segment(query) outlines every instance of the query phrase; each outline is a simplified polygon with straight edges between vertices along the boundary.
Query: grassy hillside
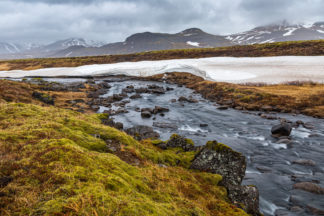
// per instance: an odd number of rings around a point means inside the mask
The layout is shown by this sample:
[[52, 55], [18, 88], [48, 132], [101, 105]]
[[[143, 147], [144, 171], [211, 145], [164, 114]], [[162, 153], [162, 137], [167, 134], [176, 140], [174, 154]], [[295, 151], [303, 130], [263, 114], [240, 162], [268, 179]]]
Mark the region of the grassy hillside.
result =
[[[140, 215], [248, 215], [230, 203], [227, 197], [226, 189], [216, 185], [222, 179], [221, 175], [200, 172], [187, 169], [196, 152], [184, 152], [178, 148], [162, 150], [154, 146], [150, 140], [139, 142], [119, 130], [101, 124], [101, 118], [107, 117], [103, 114], [82, 114], [69, 110], [47, 105], [32, 99], [25, 101], [35, 86], [9, 81], [1, 81], [1, 86], [6, 85], [9, 93], [0, 92], [0, 215]], [[107, 143], [122, 147], [118, 154], [111, 151], [108, 147]], [[14, 103], [23, 101], [26, 103]]]
[[104, 64], [131, 61], [131, 62], [147, 60], [160, 60], [175, 59], [192, 58], [213, 57], [222, 56], [245, 57], [276, 56], [288, 55], [305, 56], [324, 55], [324, 40], [319, 40], [315, 41], [280, 42], [276, 43], [253, 45], [239, 46], [216, 48], [189, 49], [169, 50], [145, 52], [141, 53], [120, 55], [110, 55], [86, 57], [60, 58], [36, 59], [10, 60], [8, 61], [0, 61], [0, 70], [13, 70], [17, 69], [28, 70], [53, 67], [72, 67], [93, 64]]

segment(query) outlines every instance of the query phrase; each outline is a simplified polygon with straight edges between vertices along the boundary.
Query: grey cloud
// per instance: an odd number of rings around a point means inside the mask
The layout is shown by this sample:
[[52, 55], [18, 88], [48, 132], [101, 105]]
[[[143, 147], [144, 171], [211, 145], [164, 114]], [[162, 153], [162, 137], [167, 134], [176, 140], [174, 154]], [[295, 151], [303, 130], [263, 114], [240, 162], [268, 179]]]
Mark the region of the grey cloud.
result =
[[197, 27], [214, 34], [226, 34], [240, 32], [257, 26], [280, 21], [285, 19], [291, 22], [311, 22], [324, 20], [323, 7], [324, 9], [324, 1], [318, 0], [292, 0], [286, 1], [278, 0], [165, 0], [0, 0], [0, 41], [21, 41], [48, 42], [69, 37], [80, 37], [109, 42], [121, 41], [131, 34], [146, 31], [175, 33], [191, 27]]

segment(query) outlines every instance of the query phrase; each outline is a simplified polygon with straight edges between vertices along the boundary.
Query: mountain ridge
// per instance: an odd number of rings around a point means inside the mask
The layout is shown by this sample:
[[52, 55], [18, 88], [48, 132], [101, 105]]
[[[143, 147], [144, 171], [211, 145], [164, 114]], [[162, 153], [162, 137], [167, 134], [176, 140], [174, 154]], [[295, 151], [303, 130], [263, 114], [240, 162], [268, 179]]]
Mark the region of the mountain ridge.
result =
[[69, 38], [64, 40], [60, 40], [47, 45], [29, 45], [29, 47], [11, 43], [0, 42], [0, 59], [38, 58], [63, 57], [93, 56], [102, 55], [125, 54], [161, 50], [180, 49], [203, 48], [224, 47], [238, 45], [247, 45], [289, 41], [312, 40], [317, 40], [324, 39], [324, 22], [316, 22], [312, 24], [293, 24], [283, 21], [283, 23], [260, 26], [244, 32], [227, 35], [214, 35], [206, 32], [198, 28], [190, 28], [174, 34], [168, 33], [163, 33], [145, 32], [132, 34], [122, 42], [109, 43], [107, 44], [101, 42], [91, 41], [81, 38]]

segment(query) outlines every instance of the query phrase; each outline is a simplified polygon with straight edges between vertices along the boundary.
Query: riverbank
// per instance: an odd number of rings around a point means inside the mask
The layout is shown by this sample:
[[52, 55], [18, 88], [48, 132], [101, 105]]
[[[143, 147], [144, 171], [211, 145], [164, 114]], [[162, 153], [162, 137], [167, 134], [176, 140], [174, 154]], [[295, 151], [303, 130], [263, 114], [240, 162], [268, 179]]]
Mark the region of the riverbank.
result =
[[[92, 93], [100, 91], [101, 94], [109, 89], [109, 84], [105, 83], [82, 82], [61, 84], [54, 82], [48, 82], [38, 79], [32, 79], [24, 82], [0, 80], [0, 119], [1, 123], [0, 134], [0, 148], [3, 155], [0, 167], [1, 172], [0, 179], [1, 197], [0, 195], [1, 214], [23, 215], [28, 214], [89, 214], [106, 215], [112, 213], [118, 215], [247, 215], [242, 209], [254, 215], [259, 215], [257, 189], [252, 186], [241, 186], [246, 167], [245, 157], [222, 144], [215, 141], [203, 147], [195, 147], [193, 141], [175, 134], [165, 141], [147, 139], [140, 142], [121, 131], [111, 127], [110, 115], [104, 114], [83, 114], [84, 110], [79, 104], [88, 105], [87, 100]], [[202, 172], [207, 166], [201, 164], [206, 159], [199, 155], [201, 151], [226, 158], [233, 157], [230, 161], [212, 159], [209, 163], [221, 163], [223, 171]], [[237, 174], [232, 172], [233, 163], [239, 169]], [[70, 94], [76, 97], [69, 101], [64, 94]], [[199, 159], [195, 166], [192, 163]], [[60, 103], [65, 100], [65, 104]]]
[[324, 118], [324, 84], [319, 84], [311, 82], [293, 82], [285, 84], [269, 85], [262, 83], [252, 83], [244, 85], [206, 81], [200, 77], [187, 73], [167, 73], [167, 75], [158, 75], [142, 79], [146, 80], [161, 81], [183, 85], [192, 89], [207, 99], [218, 103], [219, 104], [224, 105], [224, 108], [233, 108], [239, 110], [247, 110], [271, 112], [278, 112], [299, 114], [300, 113], [315, 117]]

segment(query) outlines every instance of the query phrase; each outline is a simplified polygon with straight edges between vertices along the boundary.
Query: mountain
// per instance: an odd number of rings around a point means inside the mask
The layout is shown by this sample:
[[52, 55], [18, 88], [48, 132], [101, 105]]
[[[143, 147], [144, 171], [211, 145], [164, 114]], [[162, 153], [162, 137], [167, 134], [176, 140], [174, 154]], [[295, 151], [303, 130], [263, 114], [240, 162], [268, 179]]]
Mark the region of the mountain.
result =
[[97, 42], [93, 41], [86, 41], [85, 39], [81, 38], [68, 38], [70, 39], [60, 40], [55, 42], [48, 45], [44, 46], [40, 48], [42, 52], [50, 52], [62, 50], [66, 49], [70, 47], [78, 46], [89, 47], [98, 47], [104, 45], [104, 43]]
[[123, 42], [105, 44], [101, 42], [91, 41], [80, 38], [71, 38], [57, 41], [47, 45], [29, 44], [0, 43], [0, 59], [30, 58], [43, 57], [66, 57], [91, 56], [113, 54], [124, 54], [149, 51], [174, 49], [195, 48], [223, 47], [227, 46], [240, 45], [257, 44], [287, 41], [312, 40], [324, 39], [324, 22], [318, 22], [309, 25], [301, 24], [290, 24], [285, 21], [281, 23], [257, 27], [251, 30], [226, 36], [215, 35], [207, 33], [198, 28], [191, 28], [174, 34], [146, 32], [134, 34], [130, 36]]
[[288, 41], [312, 40], [324, 39], [324, 22], [318, 22], [310, 25], [300, 24], [291, 25], [284, 21], [283, 23], [254, 28], [254, 29], [242, 33], [234, 34], [228, 36], [225, 38], [235, 43], [244, 45], [249, 44], [258, 44], [275, 42]]
[[123, 42], [114, 43], [108, 44], [98, 48], [91, 48], [83, 46], [75, 47], [71, 47], [65, 50], [60, 51], [53, 56], [57, 57], [62, 56], [82, 56], [91, 55], [114, 54], [122, 54], [140, 52], [159, 50], [177, 49], [192, 48], [197, 48], [218, 47], [235, 45], [234, 43], [227, 39], [223, 36], [220, 36], [209, 34], [197, 28], [191, 28], [175, 34], [157, 33], [147, 32], [134, 34], [129, 37]]

